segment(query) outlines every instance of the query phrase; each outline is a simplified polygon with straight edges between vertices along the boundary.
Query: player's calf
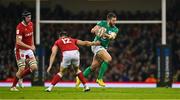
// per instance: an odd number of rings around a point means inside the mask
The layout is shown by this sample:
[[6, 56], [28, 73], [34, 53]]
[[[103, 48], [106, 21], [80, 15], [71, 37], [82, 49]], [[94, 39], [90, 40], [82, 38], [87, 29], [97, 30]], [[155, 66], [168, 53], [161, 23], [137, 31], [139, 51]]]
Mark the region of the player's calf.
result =
[[24, 88], [23, 83], [23, 78], [21, 78], [20, 80], [19, 78], [18, 85], [20, 88]]
[[54, 86], [59, 82], [62, 77], [62, 74], [61, 73], [57, 73], [53, 78], [50, 86], [46, 89], [44, 90], [47, 92], [51, 92]]
[[86, 81], [85, 77], [84, 77], [82, 72], [79, 70], [77, 71], [77, 75], [79, 79], [82, 83], [84, 87], [84, 92], [90, 91], [90, 88], [86, 85]]
[[78, 88], [79, 88], [79, 87], [81, 83], [81, 82], [78, 77], [77, 75], [76, 77], [76, 86], [74, 87]]

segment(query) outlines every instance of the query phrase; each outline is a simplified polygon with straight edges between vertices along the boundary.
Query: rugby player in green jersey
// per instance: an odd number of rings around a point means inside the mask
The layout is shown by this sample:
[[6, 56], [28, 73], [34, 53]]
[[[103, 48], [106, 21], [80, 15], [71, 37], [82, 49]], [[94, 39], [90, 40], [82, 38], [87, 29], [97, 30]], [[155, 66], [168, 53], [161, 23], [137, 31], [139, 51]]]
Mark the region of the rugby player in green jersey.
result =
[[[117, 35], [119, 30], [118, 29], [115, 25], [115, 24], [117, 20], [117, 16], [113, 13], [111, 12], [107, 14], [107, 20], [102, 21], [98, 22], [96, 26], [95, 26], [91, 29], [91, 33], [94, 33], [96, 35], [94, 39], [94, 41], [100, 41], [101, 43], [101, 45], [99, 46], [91, 46], [91, 49], [94, 54], [93, 60], [91, 64], [91, 66], [87, 67], [83, 73], [83, 75], [87, 78], [89, 74], [93, 71], [95, 71], [96, 68], [100, 67], [97, 80], [96, 81], [99, 85], [105, 87], [105, 83], [103, 81], [103, 76], [107, 69], [109, 64], [112, 59], [111, 55], [107, 52], [107, 49], [110, 41], [115, 39], [116, 35]], [[80, 83], [81, 83], [79, 79], [77, 77], [76, 80], [76, 87], [79, 87]]]

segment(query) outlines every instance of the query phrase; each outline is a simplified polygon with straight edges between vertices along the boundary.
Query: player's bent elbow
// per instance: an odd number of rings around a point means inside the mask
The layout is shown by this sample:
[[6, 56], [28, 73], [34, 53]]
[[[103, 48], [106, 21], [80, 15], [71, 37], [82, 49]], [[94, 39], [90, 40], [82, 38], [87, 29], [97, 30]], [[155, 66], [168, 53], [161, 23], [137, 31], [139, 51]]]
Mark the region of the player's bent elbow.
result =
[[91, 29], [91, 33], [95, 33], [94, 29]]
[[96, 28], [92, 28], [91, 31], [91, 33], [94, 33], [98, 30]]

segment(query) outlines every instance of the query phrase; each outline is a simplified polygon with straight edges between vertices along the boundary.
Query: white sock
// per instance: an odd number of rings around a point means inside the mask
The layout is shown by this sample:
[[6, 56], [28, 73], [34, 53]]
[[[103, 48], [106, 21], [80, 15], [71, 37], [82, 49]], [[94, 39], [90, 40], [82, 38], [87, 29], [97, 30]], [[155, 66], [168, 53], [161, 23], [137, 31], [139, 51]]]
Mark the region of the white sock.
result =
[[51, 89], [55, 86], [51, 84], [48, 88], [49, 88]]

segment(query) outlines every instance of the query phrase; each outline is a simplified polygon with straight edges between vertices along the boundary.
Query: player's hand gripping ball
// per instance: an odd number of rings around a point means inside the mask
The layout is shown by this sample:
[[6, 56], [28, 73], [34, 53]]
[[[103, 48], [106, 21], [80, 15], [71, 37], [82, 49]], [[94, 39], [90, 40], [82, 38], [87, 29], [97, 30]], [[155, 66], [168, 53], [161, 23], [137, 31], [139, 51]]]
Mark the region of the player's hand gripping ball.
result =
[[102, 37], [105, 32], [106, 32], [106, 28], [103, 27], [99, 28], [99, 29], [96, 35], [100, 37]]

